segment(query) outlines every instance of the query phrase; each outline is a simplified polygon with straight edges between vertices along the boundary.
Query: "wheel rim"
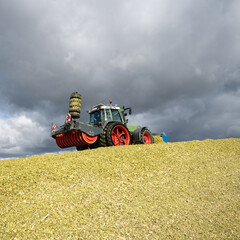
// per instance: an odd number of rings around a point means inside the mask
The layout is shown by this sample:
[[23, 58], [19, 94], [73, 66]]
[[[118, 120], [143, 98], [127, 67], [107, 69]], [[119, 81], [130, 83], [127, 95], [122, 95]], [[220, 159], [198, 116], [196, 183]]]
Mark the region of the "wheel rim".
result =
[[98, 137], [99, 136], [91, 136], [83, 132], [82, 131], [82, 136], [86, 143], [91, 144], [95, 143]]
[[124, 126], [118, 125], [114, 127], [112, 131], [112, 140], [115, 146], [124, 145], [129, 145], [130, 141], [130, 137], [128, 132], [126, 128]]
[[144, 133], [143, 140], [144, 144], [151, 144], [152, 140], [151, 142], [151, 137], [149, 133]]

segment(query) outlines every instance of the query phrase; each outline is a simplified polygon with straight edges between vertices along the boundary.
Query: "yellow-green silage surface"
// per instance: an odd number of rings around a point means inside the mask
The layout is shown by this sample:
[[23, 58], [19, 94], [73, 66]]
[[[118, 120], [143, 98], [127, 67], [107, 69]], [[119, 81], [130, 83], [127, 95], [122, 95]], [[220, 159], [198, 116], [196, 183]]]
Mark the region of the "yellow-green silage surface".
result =
[[209, 140], [169, 143], [162, 143], [159, 137], [155, 137], [155, 144], [149, 145], [137, 145], [101, 148], [92, 150], [51, 155], [43, 155], [20, 159], [0, 161], [0, 239], [239, 239], [240, 233], [240, 139]]

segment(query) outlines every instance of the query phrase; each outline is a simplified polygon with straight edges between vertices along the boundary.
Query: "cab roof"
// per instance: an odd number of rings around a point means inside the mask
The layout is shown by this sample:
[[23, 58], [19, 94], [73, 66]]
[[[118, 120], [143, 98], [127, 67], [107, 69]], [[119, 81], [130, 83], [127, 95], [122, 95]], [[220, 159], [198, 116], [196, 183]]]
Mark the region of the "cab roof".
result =
[[98, 110], [103, 109], [115, 109], [119, 110], [121, 108], [116, 105], [114, 106], [110, 105], [109, 107], [109, 105], [99, 104], [94, 106], [91, 108], [92, 109], [88, 111], [89, 114]]

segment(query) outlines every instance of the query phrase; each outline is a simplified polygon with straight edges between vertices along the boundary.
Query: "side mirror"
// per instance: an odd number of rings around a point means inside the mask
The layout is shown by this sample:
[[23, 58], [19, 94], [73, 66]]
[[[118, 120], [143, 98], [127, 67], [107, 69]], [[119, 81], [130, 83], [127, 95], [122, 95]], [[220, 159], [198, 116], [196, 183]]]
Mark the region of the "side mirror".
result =
[[129, 107], [130, 108], [125, 108], [123, 105], [123, 109], [124, 111], [129, 110], [129, 115], [133, 114], [132, 113], [132, 109]]

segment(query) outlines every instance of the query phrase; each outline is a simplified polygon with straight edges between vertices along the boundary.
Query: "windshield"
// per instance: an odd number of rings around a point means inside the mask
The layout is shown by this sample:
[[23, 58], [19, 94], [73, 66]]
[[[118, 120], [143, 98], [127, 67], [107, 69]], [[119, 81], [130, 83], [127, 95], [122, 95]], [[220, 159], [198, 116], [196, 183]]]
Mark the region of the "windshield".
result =
[[99, 123], [102, 124], [107, 121], [112, 120], [120, 122], [122, 122], [122, 119], [120, 115], [118, 110], [116, 109], [103, 109], [95, 111], [91, 113], [90, 114], [90, 122], [88, 122], [92, 125], [99, 125]]

